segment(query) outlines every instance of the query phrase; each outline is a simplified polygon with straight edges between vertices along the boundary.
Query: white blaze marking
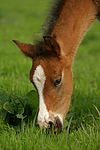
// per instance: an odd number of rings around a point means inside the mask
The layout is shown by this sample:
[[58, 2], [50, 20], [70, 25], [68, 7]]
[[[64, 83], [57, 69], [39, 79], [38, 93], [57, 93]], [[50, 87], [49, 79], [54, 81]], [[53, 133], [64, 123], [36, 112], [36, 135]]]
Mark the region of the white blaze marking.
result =
[[33, 80], [38, 91], [39, 95], [39, 110], [38, 117], [38, 121], [42, 123], [45, 121], [48, 122], [49, 116], [49, 114], [47, 110], [46, 106], [44, 102], [43, 91], [46, 78], [43, 68], [41, 65], [38, 65], [35, 71], [33, 76]]

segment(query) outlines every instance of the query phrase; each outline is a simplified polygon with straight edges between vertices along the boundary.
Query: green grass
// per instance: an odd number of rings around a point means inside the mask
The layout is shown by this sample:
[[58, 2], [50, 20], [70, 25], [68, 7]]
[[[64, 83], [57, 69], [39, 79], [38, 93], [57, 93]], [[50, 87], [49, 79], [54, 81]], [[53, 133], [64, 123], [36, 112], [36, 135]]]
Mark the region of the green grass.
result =
[[[100, 150], [100, 115], [96, 109], [97, 108], [100, 112], [100, 51], [99, 53], [100, 45], [100, 25], [98, 21], [96, 21], [86, 35], [83, 40], [76, 54], [72, 69], [73, 73], [74, 86], [70, 108], [66, 118], [64, 130], [61, 134], [57, 134], [55, 135], [52, 130], [52, 134], [46, 134], [46, 132], [38, 129], [34, 126], [34, 123], [26, 126], [24, 132], [15, 130], [6, 125], [0, 120], [0, 150], [37, 150], [41, 149], [46, 150], [58, 150], [62, 149], [69, 150], [85, 150], [83, 149], [92, 150]], [[35, 0], [19, 0], [15, 1], [9, 0], [0, 2], [0, 87], [6, 90], [12, 94], [25, 96], [25, 94], [34, 88], [29, 80], [29, 73], [31, 66], [32, 62], [30, 58], [25, 58], [20, 51], [12, 41], [13, 39], [18, 40], [22, 42], [33, 43], [33, 38], [34, 32], [37, 32], [42, 23], [45, 16], [44, 10], [47, 9], [46, 5], [49, 0], [41, 0], [43, 1]], [[94, 104], [96, 107], [95, 109]]]

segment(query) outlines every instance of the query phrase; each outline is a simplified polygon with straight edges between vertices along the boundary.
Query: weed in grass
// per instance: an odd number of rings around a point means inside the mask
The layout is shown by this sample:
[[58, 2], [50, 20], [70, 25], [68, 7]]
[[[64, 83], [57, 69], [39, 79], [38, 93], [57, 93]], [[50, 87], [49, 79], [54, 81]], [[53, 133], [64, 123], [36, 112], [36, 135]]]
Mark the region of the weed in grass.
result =
[[0, 92], [0, 107], [1, 105], [0, 112], [0, 117], [2, 117], [2, 121], [3, 119], [5, 123], [10, 125], [11, 126], [15, 127], [15, 129], [20, 128], [21, 128], [22, 133], [24, 133], [24, 129], [25, 123], [28, 123], [34, 120], [34, 125], [35, 123], [38, 110], [38, 96], [37, 92], [33, 90], [26, 94], [26, 97], [24, 97], [17, 95], [9, 95], [5, 90], [1, 89]]

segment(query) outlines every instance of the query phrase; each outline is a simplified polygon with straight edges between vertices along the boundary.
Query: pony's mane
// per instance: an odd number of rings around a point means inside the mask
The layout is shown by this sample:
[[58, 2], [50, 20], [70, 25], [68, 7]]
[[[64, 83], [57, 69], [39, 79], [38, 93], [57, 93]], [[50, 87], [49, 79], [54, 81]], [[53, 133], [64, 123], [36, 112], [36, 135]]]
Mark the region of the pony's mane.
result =
[[[40, 30], [41, 33], [42, 31], [42, 36], [47, 36], [50, 35], [57, 21], [60, 14], [62, 8], [64, 4], [65, 0], [51, 0], [50, 2], [48, 11], [47, 16]], [[37, 51], [37, 56], [40, 56], [45, 55], [47, 54], [43, 54], [42, 47], [43, 49], [43, 37], [42, 38], [37, 36], [33, 37], [36, 39], [34, 40]]]
[[57, 21], [61, 11], [62, 7], [64, 4], [65, 0], [51, 0], [49, 6], [50, 4], [47, 16], [42, 26], [43, 34], [47, 36], [48, 35], [50, 35], [53, 29], [53, 28]]

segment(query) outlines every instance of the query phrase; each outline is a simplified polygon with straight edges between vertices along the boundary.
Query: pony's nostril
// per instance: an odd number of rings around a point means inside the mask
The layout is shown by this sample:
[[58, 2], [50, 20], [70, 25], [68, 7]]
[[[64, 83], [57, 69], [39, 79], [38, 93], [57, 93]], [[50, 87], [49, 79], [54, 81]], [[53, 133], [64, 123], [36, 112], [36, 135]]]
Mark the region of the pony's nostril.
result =
[[54, 122], [50, 121], [48, 123], [48, 128], [51, 129], [53, 125], [53, 123]]
[[37, 122], [37, 127], [40, 128], [38, 123]]

